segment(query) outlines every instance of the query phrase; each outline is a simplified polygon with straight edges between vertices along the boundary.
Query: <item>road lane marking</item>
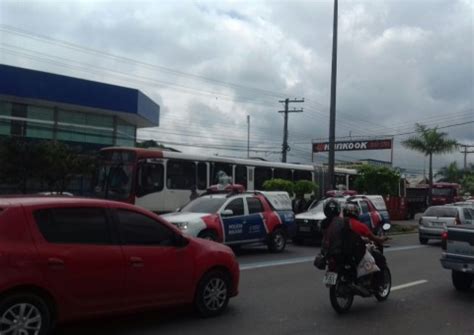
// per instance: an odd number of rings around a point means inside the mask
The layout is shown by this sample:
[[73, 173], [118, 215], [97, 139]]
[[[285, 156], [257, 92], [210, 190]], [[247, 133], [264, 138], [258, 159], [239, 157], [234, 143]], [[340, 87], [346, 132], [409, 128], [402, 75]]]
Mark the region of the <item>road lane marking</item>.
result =
[[407, 288], [414, 286], [420, 285], [428, 282], [428, 280], [419, 280], [417, 281], [411, 282], [404, 284], [392, 287], [391, 290], [392, 291], [394, 291]]
[[240, 270], [245, 270], [261, 268], [277, 266], [285, 265], [302, 263], [309, 262], [314, 260], [315, 256], [309, 256], [311, 257], [307, 257], [293, 258], [285, 260], [269, 261], [253, 263], [241, 264], [240, 266]]
[[[266, 261], [250, 263], [244, 263], [240, 264], [240, 271], [247, 270], [263, 268], [279, 266], [286, 265], [303, 263], [310, 262], [314, 260], [315, 256], [309, 256], [307, 257], [292, 258], [288, 259], [271, 261]], [[397, 251], [414, 250], [412, 249], [426, 248], [426, 245], [410, 245], [412, 246], [392, 247], [388, 248], [384, 250], [384, 253], [388, 253]]]

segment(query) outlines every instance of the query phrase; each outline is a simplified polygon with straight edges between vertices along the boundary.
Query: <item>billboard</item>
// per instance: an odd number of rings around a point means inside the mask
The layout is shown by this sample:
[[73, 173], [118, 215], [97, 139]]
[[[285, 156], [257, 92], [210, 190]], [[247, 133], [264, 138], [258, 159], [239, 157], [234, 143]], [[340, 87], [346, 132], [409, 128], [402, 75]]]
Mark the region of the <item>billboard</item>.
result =
[[[375, 150], [392, 149], [392, 139], [380, 139], [376, 140], [365, 140], [347, 141], [335, 142], [335, 151], [346, 151], [369, 150]], [[313, 153], [324, 152], [329, 152], [329, 142], [320, 142], [318, 143], [313, 143]]]

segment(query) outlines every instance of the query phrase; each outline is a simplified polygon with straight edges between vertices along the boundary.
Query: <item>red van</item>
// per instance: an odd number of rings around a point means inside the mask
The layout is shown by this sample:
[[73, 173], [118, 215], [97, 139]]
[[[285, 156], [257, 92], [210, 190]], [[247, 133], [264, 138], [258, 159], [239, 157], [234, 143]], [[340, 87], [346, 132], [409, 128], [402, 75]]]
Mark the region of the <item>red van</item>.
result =
[[226, 308], [230, 297], [238, 295], [239, 266], [231, 249], [219, 243], [185, 236], [175, 227], [151, 212], [128, 204], [94, 199], [47, 197], [13, 197], [0, 199], [0, 334], [19, 333], [47, 334], [57, 322], [108, 314], [128, 312], [177, 304], [193, 304], [202, 316], [215, 316]]

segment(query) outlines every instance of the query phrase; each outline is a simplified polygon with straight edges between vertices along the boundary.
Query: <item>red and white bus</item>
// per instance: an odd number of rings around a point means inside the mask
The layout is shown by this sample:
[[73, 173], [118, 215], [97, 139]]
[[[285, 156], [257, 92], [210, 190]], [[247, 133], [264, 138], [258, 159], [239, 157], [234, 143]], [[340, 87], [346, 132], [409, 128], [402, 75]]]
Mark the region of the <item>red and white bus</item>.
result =
[[[132, 203], [150, 210], [161, 213], [173, 211], [187, 203], [194, 192], [201, 193], [210, 186], [218, 183], [218, 172], [222, 171], [231, 178], [233, 183], [242, 185], [249, 191], [262, 190], [264, 181], [274, 178], [278, 178], [295, 181], [300, 180], [308, 180], [317, 183], [322, 195], [326, 187], [327, 172], [325, 167], [314, 165], [305, 165], [213, 156], [194, 155], [156, 149], [150, 149], [119, 147], [103, 148], [100, 152], [100, 159], [96, 185], [94, 189], [95, 196]], [[342, 184], [348, 189], [352, 187], [356, 174], [356, 170], [336, 168], [337, 185]]]

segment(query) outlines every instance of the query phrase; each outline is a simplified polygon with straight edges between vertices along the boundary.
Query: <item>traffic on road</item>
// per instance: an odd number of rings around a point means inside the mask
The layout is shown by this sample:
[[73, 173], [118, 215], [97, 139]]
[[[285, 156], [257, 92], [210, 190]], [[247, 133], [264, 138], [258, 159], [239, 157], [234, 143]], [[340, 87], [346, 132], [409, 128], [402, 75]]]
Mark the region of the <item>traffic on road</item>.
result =
[[[439, 303], [442, 308], [428, 311], [434, 317], [446, 309], [451, 310], [473, 297], [469, 244], [473, 233], [462, 237], [463, 227], [442, 234], [444, 254], [438, 244], [417, 243], [416, 234], [385, 236], [390, 230], [390, 223], [383, 223], [383, 234], [377, 234], [383, 216], [374, 211], [375, 219], [364, 223], [364, 208], [375, 208], [368, 197], [351, 195], [327, 198], [316, 204], [313, 210], [322, 210], [322, 215], [316, 224], [322, 236], [302, 245], [294, 233], [297, 227], [288, 194], [284, 192], [244, 192], [238, 187], [228, 187], [216, 192], [212, 189], [191, 201], [178, 212], [160, 216], [134, 205], [106, 200], [51, 196], [5, 197], [0, 199], [0, 254], [4, 270], [0, 286], [0, 334], [49, 334], [52, 330], [59, 334], [91, 333], [112, 334], [140, 334], [149, 332], [186, 333], [192, 323], [213, 334], [223, 328], [223, 323], [232, 324], [236, 334], [247, 314], [255, 323], [256, 329], [247, 329], [247, 333], [259, 333], [266, 326], [271, 333], [308, 333], [315, 331], [338, 332], [340, 324], [328, 324], [327, 309], [332, 307], [338, 314], [362, 313], [368, 320], [403, 305], [407, 308], [428, 308], [425, 297], [419, 301], [411, 298], [430, 292], [432, 299], [445, 292]], [[457, 315], [445, 314], [446, 324], [441, 329], [447, 332], [473, 333], [473, 324], [467, 319], [460, 323], [451, 323], [452, 318], [459, 319], [467, 309]], [[432, 327], [424, 321], [403, 315], [413, 330]], [[448, 212], [458, 207], [471, 213], [472, 205], [441, 207]], [[420, 221], [425, 224], [425, 216], [440, 207], [430, 207]], [[395, 335], [401, 329], [397, 327], [384, 332]], [[371, 298], [372, 302], [358, 301], [358, 297]], [[271, 253], [264, 252], [260, 244], [265, 244]], [[319, 311], [307, 320], [309, 311]], [[282, 306], [286, 307], [286, 316], [281, 316]], [[273, 312], [282, 317], [276, 323]], [[453, 271], [451, 276], [440, 265]], [[370, 329], [357, 327], [358, 333]], [[237, 199], [242, 205], [231, 206]]]

